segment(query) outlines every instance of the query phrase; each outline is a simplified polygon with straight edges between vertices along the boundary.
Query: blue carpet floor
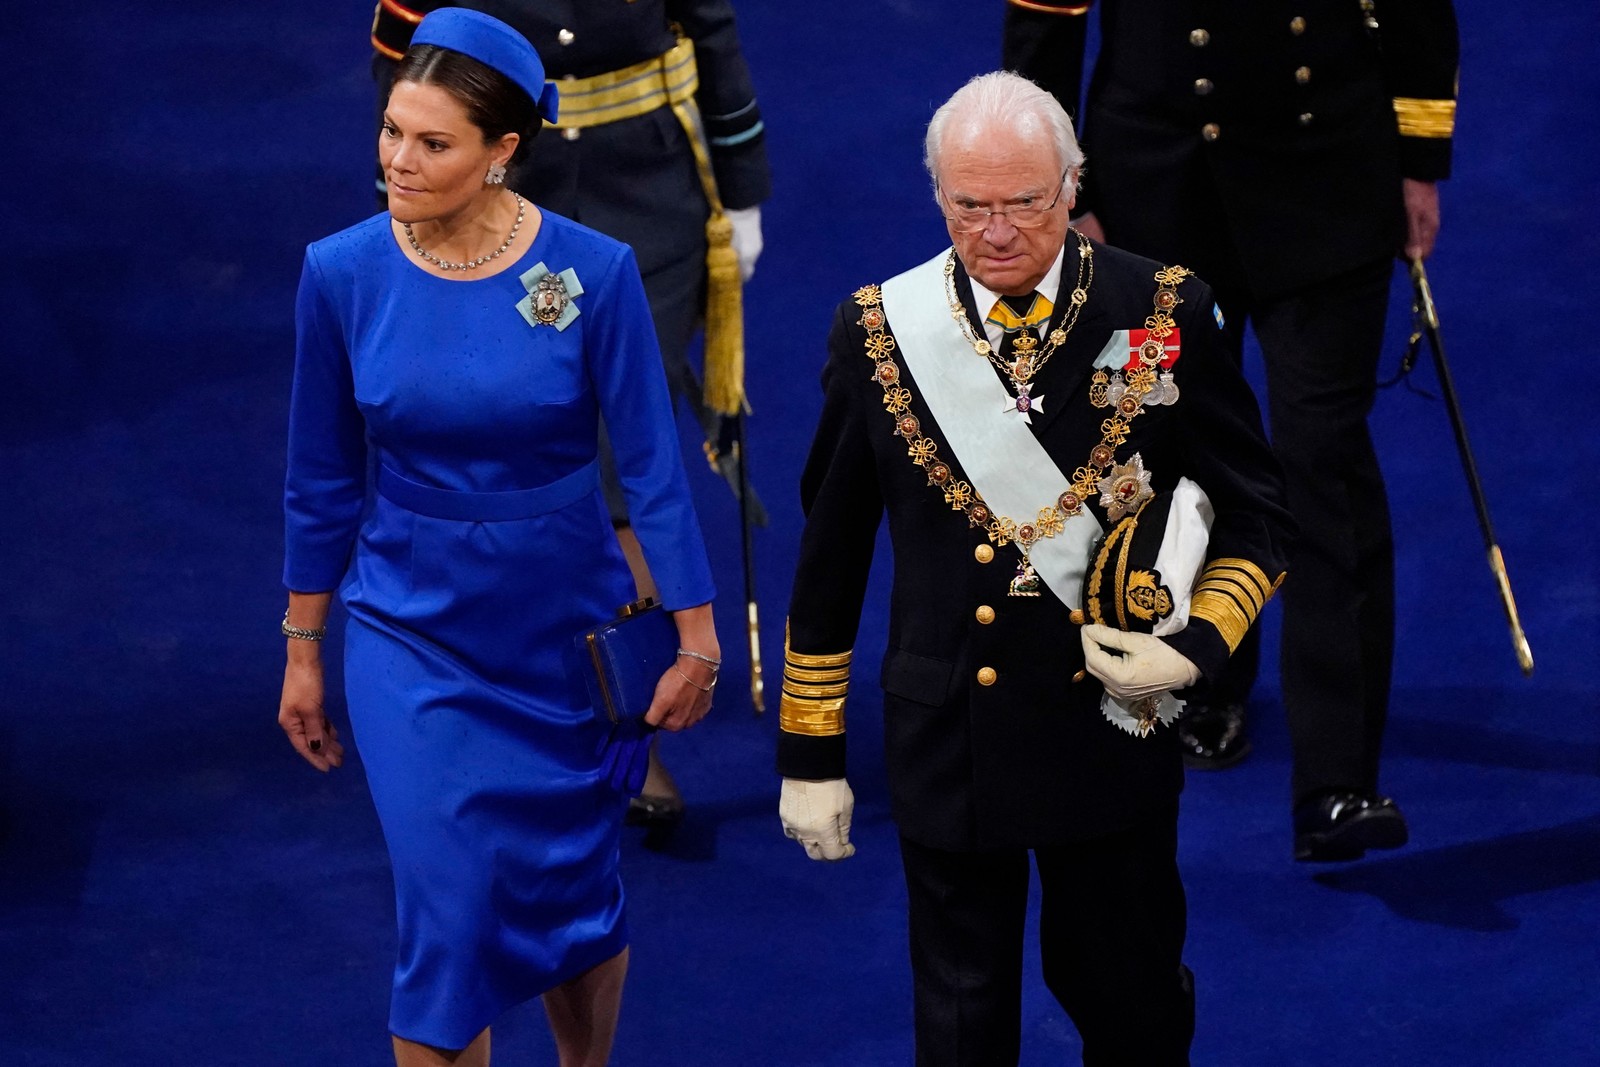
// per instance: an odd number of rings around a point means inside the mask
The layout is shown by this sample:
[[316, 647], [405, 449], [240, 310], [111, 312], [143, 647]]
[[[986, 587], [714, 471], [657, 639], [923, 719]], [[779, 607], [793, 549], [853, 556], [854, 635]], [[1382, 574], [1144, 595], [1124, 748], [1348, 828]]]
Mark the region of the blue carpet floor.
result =
[[[367, 4], [82, 3], [18, 8], [7, 15], [9, 253], [0, 263], [5, 339], [0, 374], [0, 562], [6, 577], [0, 644], [0, 1061], [20, 1065], [378, 1065], [389, 1062], [384, 1025], [394, 932], [386, 859], [358, 761], [324, 779], [294, 757], [273, 722], [282, 661], [279, 502], [294, 286], [303, 244], [371, 213]], [[1462, 399], [1539, 670], [1517, 674], [1445, 417], [1428, 370], [1382, 396], [1374, 421], [1392, 492], [1399, 549], [1399, 650], [1384, 783], [1410, 815], [1412, 845], [1357, 864], [1313, 869], [1289, 862], [1286, 741], [1270, 666], [1259, 688], [1255, 754], [1237, 770], [1189, 778], [1182, 842], [1200, 1006], [1194, 1063], [1226, 1067], [1600, 1064], [1600, 695], [1600, 572], [1596, 566], [1600, 441], [1586, 327], [1587, 267], [1600, 258], [1592, 103], [1600, 94], [1600, 17], [1591, 3], [1459, 1], [1464, 48], [1457, 164], [1433, 275]], [[910, 1063], [909, 987], [894, 831], [887, 817], [871, 669], [851, 716], [858, 856], [842, 866], [811, 864], [778, 830], [771, 752], [775, 722], [741, 707], [740, 586], [733, 507], [685, 443], [717, 566], [729, 663], [715, 720], [666, 748], [693, 810], [675, 837], [625, 841], [634, 956], [616, 1065], [872, 1067]], [[854, 288], [919, 262], [944, 240], [919, 164], [921, 128], [935, 103], [998, 57], [999, 4], [746, 0], [741, 23], [767, 115], [777, 190], [766, 210], [767, 251], [751, 288], [752, 467], [775, 521], [757, 540], [769, 678], [781, 662], [781, 622], [797, 535], [796, 477], [819, 401], [815, 386], [830, 309]], [[1076, 1063], [1077, 1039], [1029, 963], [1026, 1064]], [[537, 1005], [514, 1010], [497, 1028], [497, 1065], [554, 1063]], [[861, 661], [872, 664], [884, 640], [881, 607], [863, 620]], [[1391, 365], [1409, 322], [1397, 285]]]

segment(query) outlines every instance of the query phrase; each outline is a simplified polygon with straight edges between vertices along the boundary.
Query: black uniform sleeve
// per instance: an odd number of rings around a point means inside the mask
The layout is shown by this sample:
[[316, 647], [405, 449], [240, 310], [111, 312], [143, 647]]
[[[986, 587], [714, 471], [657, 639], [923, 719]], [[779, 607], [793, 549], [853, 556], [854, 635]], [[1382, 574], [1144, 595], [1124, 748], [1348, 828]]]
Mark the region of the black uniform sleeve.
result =
[[828, 779], [845, 776], [844, 703], [850, 663], [884, 503], [860, 397], [871, 377], [862, 331], [849, 325], [861, 310], [848, 302], [841, 307], [829, 337], [829, 358], [823, 373], [824, 405], [799, 487], [805, 518], [787, 624], [785, 686], [781, 700], [778, 771], [787, 778]]
[[1078, 118], [1085, 53], [1087, 14], [1092, 3], [1062, 0], [1007, 0], [1002, 47], [1002, 68], [1022, 74], [1051, 93], [1074, 118]]
[[1442, 180], [1450, 176], [1459, 68], [1459, 32], [1452, 0], [1388, 0], [1376, 6], [1386, 83], [1392, 97], [1401, 136], [1401, 169], [1404, 177], [1428, 181]]
[[[1020, 73], [1051, 93], [1075, 121], [1079, 118], [1085, 58], [1088, 15], [1093, 0], [1007, 0], [1002, 48], [1002, 68]], [[1087, 186], [1079, 192], [1072, 214], [1076, 217], [1093, 210]], [[1085, 171], [1092, 168], [1091, 160]]]
[[732, 7], [728, 0], [667, 0], [668, 15], [694, 43], [700, 86], [695, 98], [705, 126], [720, 198], [726, 208], [737, 209], [758, 205], [771, 195], [771, 179], [764, 142], [764, 126], [749, 70], [741, 51]]
[[1214, 295], [1204, 283], [1192, 278], [1181, 285], [1177, 319], [1187, 373], [1178, 375], [1183, 395], [1176, 407], [1183, 422], [1182, 439], [1193, 443], [1184, 472], [1206, 492], [1215, 513], [1205, 562], [1191, 598], [1190, 621], [1185, 629], [1162, 639], [1193, 662], [1208, 681], [1216, 681], [1232, 652], [1284, 578], [1295, 528], [1286, 503], [1281, 470], [1268, 445], [1254, 394], [1226, 350], [1222, 327], [1216, 319]]

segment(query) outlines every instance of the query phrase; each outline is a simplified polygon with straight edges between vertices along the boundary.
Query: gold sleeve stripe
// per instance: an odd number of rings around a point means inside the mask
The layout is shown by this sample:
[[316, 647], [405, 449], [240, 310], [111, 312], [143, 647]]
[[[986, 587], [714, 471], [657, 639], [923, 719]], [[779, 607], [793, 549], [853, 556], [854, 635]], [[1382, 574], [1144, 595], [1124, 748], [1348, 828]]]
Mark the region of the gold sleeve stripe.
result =
[[784, 692], [780, 698], [779, 725], [781, 730], [790, 733], [808, 736], [836, 736], [844, 733], [844, 697], [827, 700], [801, 699]]
[[1195, 588], [1194, 593], [1206, 592], [1229, 597], [1238, 602], [1240, 609], [1246, 612], [1252, 618], [1259, 613], [1266, 603], [1266, 594], [1230, 577], [1213, 575], [1202, 578]]
[[1092, 5], [1092, 0], [1085, 3], [1066, 6], [1055, 4], [1032, 2], [1032, 0], [1007, 0], [1011, 5], [1022, 9], [1060, 15], [1084, 15]]
[[1263, 604], [1270, 598], [1275, 587], [1273, 583], [1258, 566], [1246, 559], [1230, 557], [1219, 557], [1208, 562], [1201, 572], [1199, 584], [1204, 585], [1211, 579], [1226, 580], [1252, 590], [1258, 603]]
[[780, 730], [795, 734], [818, 737], [842, 735], [845, 731], [844, 709], [853, 650], [822, 655], [797, 653], [789, 648], [789, 626], [785, 622], [785, 671], [779, 709]]
[[1425, 99], [1396, 97], [1393, 102], [1401, 135], [1420, 138], [1445, 139], [1452, 137], [1456, 110], [1456, 100]]
[[785, 676], [782, 687], [784, 694], [802, 698], [822, 698], [843, 697], [848, 692], [848, 681], [830, 685], [808, 685], [799, 683]]
[[380, 0], [379, 6], [395, 16], [414, 25], [419, 23], [424, 19], [424, 14], [412, 10], [393, 0]]
[[798, 667], [792, 664], [785, 664], [785, 678], [804, 684], [817, 685], [848, 680], [850, 667], [823, 669], [810, 669]]
[[1276, 581], [1269, 581], [1264, 573], [1252, 562], [1238, 558], [1220, 558], [1208, 562], [1192, 595], [1190, 611], [1191, 617], [1203, 619], [1216, 627], [1231, 651], [1236, 650], [1244, 635], [1283, 580], [1284, 575], [1280, 574]]
[[786, 667], [813, 668], [848, 668], [853, 655], [853, 650], [848, 650], [841, 653], [821, 654], [806, 654], [795, 652], [790, 648], [790, 631], [787, 619], [785, 625], [785, 657]]
[[1214, 625], [1225, 641], [1231, 653], [1236, 650], [1253, 621], [1253, 614], [1247, 614], [1236, 600], [1225, 593], [1203, 589], [1196, 591], [1191, 600], [1190, 612], [1191, 618], [1202, 619]]

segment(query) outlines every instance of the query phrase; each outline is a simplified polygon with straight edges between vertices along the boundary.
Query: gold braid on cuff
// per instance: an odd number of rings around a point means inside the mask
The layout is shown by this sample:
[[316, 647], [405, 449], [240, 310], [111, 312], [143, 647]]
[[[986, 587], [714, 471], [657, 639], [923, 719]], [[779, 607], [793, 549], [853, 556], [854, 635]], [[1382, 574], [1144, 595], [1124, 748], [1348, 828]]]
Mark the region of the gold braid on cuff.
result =
[[789, 649], [786, 629], [784, 678], [779, 710], [779, 729], [795, 734], [820, 737], [841, 735], [845, 732], [844, 709], [852, 651], [821, 655], [797, 653]]
[[1395, 97], [1393, 103], [1401, 135], [1414, 138], [1448, 139], [1452, 137], [1455, 118], [1456, 100], [1445, 100]]
[[1208, 562], [1202, 572], [1191, 598], [1190, 616], [1210, 622], [1223, 637], [1231, 653], [1236, 649], [1246, 633], [1282, 580], [1283, 574], [1273, 583], [1253, 562], [1238, 558], [1218, 558]]

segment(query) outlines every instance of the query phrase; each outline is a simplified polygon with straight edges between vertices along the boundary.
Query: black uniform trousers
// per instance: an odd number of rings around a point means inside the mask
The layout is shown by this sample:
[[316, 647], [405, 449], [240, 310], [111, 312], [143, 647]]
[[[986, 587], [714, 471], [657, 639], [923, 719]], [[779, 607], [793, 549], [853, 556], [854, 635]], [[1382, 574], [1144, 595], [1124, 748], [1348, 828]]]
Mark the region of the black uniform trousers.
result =
[[[1177, 804], [1170, 811], [1117, 833], [1070, 844], [1032, 849], [1042, 885], [1040, 944], [1045, 983], [1076, 1025], [1083, 1042], [1085, 1067], [1170, 1067], [1187, 1064], [1194, 1023], [1193, 979], [1180, 960], [1187, 927], [1184, 894], [1177, 867]], [[908, 892], [917, 1067], [1000, 1067], [1017, 1064], [1020, 1055], [1023, 946], [1030, 873], [1027, 848], [953, 852], [921, 845], [901, 835], [901, 851]]]
[[1367, 422], [1375, 397], [1394, 261], [1386, 258], [1282, 296], [1256, 298], [1222, 262], [1211, 281], [1237, 351], [1247, 319], [1263, 351], [1272, 447], [1283, 467], [1289, 506], [1301, 532], [1282, 593], [1281, 687], [1293, 752], [1292, 795], [1296, 803], [1329, 789], [1377, 791], [1380, 747], [1387, 716], [1394, 638], [1394, 579], [1393, 542], [1385, 487]]

